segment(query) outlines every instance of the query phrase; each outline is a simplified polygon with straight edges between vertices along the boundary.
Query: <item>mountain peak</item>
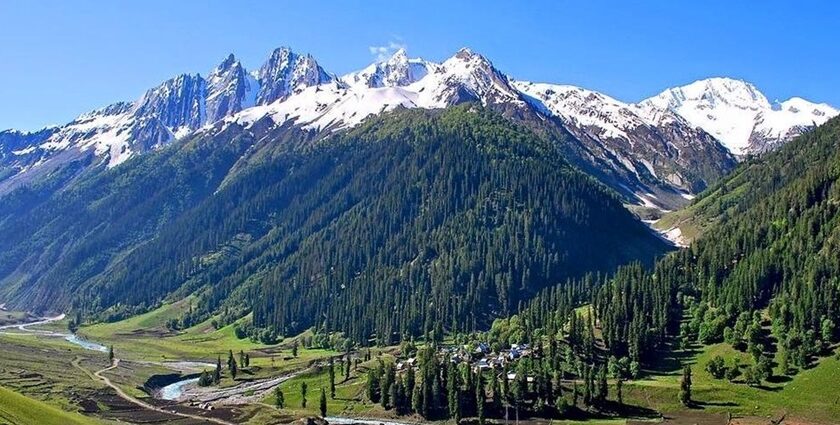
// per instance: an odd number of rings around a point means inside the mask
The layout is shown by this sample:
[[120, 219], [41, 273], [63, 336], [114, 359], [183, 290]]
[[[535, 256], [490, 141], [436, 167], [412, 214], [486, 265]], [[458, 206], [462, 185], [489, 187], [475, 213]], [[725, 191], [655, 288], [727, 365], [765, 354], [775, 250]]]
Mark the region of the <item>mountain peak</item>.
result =
[[766, 97], [752, 84], [744, 80], [722, 77], [714, 77], [695, 81], [686, 85], [669, 89], [664, 91], [654, 98], [659, 107], [678, 108], [686, 103], [697, 102], [708, 108], [713, 108], [719, 105], [726, 105], [741, 109], [756, 110], [767, 108], [770, 104]]
[[407, 61], [408, 59], [407, 52], [405, 48], [399, 48], [394, 52], [388, 60], [388, 62], [400, 62]]
[[390, 87], [400, 87], [409, 85], [418, 81], [427, 75], [427, 74], [438, 65], [419, 58], [413, 59], [409, 58], [405, 49], [400, 47], [391, 57], [384, 61], [376, 62], [361, 70], [343, 76], [340, 80], [351, 86], [359, 86], [371, 88]]
[[255, 102], [260, 105], [268, 104], [280, 99], [284, 99], [306, 87], [319, 85], [333, 80], [334, 78], [324, 70], [310, 54], [297, 54], [287, 47], [279, 47], [273, 51], [269, 58], [257, 72], [256, 77], [260, 85], [260, 89]]
[[764, 152], [789, 140], [815, 124], [821, 124], [831, 117], [838, 114], [837, 110], [827, 105], [818, 105], [799, 98], [793, 98], [781, 103], [771, 104], [763, 93], [752, 84], [744, 80], [721, 77], [715, 77], [698, 80], [683, 86], [668, 89], [656, 96], [640, 102], [639, 107], [646, 110], [651, 114], [664, 110], [672, 110], [694, 126], [702, 128], [719, 140], [733, 153], [740, 155]]

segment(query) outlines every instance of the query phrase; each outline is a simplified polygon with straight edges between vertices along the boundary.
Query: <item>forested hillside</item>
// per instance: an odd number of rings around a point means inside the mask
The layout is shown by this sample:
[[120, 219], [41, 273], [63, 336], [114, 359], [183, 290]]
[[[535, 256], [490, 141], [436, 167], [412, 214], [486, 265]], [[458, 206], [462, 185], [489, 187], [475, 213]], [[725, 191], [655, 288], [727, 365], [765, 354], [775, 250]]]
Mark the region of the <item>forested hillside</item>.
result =
[[303, 152], [288, 153], [249, 170], [161, 232], [157, 238], [127, 255], [79, 297], [79, 306], [94, 311], [106, 310], [118, 316], [131, 306], [151, 305], [177, 289], [183, 294], [199, 290], [201, 300], [184, 323], [190, 324], [222, 308], [225, 322], [253, 310], [253, 325], [274, 335], [294, 334], [311, 326], [343, 331], [360, 342], [376, 334], [384, 343], [402, 335], [418, 335], [437, 327], [458, 331], [487, 326], [493, 317], [515, 311], [517, 305], [543, 287], [592, 270], [609, 270], [634, 259], [650, 262], [667, 248], [623, 208], [617, 198], [590, 178], [568, 167], [551, 144], [491, 113], [467, 106], [445, 111], [399, 111]]
[[[225, 131], [212, 137], [198, 137], [145, 156], [114, 169], [98, 168], [81, 171], [83, 164], [71, 163], [53, 172], [42, 184], [21, 188], [3, 197], [0, 208], [0, 294], [8, 304], [44, 311], [63, 311], [70, 306], [72, 296], [92, 279], [111, 266], [113, 261], [153, 237], [167, 224], [215, 192], [230, 170], [255, 143], [250, 134], [231, 127]], [[295, 131], [277, 131], [273, 139], [277, 145], [291, 143], [293, 138], [305, 136]]]
[[548, 290], [536, 297], [521, 313], [531, 328], [557, 329], [566, 322], [573, 308], [591, 301], [595, 307], [597, 321], [610, 354], [651, 363], [657, 360], [650, 355], [669, 339], [684, 347], [694, 342], [707, 344], [724, 341], [753, 355], [757, 373], [775, 358], [783, 374], [806, 367], [838, 339], [840, 316], [840, 211], [840, 120], [834, 119], [771, 154], [744, 164], [731, 176], [710, 190], [698, 203], [718, 206], [716, 222], [689, 248], [670, 255], [658, 262], [652, 273], [647, 273], [636, 266], [625, 267], [613, 276], [588, 280]]
[[436, 327], [454, 331], [480, 329], [497, 316], [509, 314], [541, 288], [595, 270], [608, 271], [633, 259], [650, 263], [668, 247], [628, 213], [613, 192], [566, 164], [557, 145], [473, 104], [442, 111], [396, 111], [311, 146], [299, 142], [312, 135], [291, 128], [266, 131], [259, 140], [236, 125], [210, 137], [196, 136], [185, 142], [133, 160], [120, 167], [77, 176], [72, 165], [51, 177], [60, 184], [76, 178], [66, 191], [48, 185], [18, 190], [5, 198], [0, 223], [0, 270], [4, 300], [31, 308], [57, 311], [72, 308], [89, 317], [112, 320], [147, 310], [166, 300], [197, 293], [200, 300], [179, 325], [187, 325], [221, 312], [218, 321], [229, 322], [253, 311], [253, 332], [268, 338], [296, 333], [313, 325], [346, 332], [359, 342], [376, 335], [382, 343], [406, 335], [419, 335]]

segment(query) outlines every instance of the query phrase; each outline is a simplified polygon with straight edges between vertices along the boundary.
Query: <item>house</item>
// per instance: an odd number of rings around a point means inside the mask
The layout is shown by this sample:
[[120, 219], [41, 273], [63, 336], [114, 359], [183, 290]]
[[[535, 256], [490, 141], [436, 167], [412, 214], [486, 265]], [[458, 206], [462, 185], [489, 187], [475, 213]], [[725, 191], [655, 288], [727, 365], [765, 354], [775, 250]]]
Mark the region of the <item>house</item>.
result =
[[492, 369], [492, 365], [490, 363], [487, 359], [481, 359], [475, 364], [474, 371], [478, 372], [479, 371], [487, 370]]

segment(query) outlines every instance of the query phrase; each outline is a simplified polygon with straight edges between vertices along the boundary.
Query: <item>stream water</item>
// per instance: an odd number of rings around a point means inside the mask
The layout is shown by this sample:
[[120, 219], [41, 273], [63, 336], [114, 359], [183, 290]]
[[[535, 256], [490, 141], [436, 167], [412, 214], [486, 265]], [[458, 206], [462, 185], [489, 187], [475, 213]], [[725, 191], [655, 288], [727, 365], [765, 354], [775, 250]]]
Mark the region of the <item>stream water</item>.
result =
[[[107, 352], [108, 348], [106, 346], [89, 341], [74, 334], [49, 331], [48, 330], [32, 329], [29, 327], [47, 324], [56, 321], [61, 320], [66, 316], [63, 314], [50, 318], [45, 318], [35, 321], [26, 323], [0, 326], [0, 333], [11, 334], [24, 334], [37, 335], [49, 337], [60, 337], [71, 343], [88, 350], [103, 352]], [[8, 332], [6, 331], [15, 329], [18, 332]]]
[[192, 379], [187, 379], [176, 382], [161, 388], [159, 393], [158, 398], [165, 400], [172, 401], [176, 401], [180, 399], [184, 392], [187, 386], [197, 385], [199, 378], [190, 378]]

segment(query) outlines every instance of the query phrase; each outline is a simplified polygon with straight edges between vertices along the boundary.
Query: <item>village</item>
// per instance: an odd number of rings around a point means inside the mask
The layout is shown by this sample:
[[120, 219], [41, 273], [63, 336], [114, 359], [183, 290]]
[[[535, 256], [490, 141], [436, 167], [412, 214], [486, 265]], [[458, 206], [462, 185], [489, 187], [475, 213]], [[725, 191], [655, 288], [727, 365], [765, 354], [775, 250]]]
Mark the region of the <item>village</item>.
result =
[[[507, 349], [500, 349], [495, 353], [485, 341], [476, 344], [446, 345], [439, 347], [437, 354], [439, 360], [443, 361], [447, 359], [453, 364], [467, 363], [474, 373], [489, 371], [495, 371], [500, 372], [511, 369], [511, 365], [521, 358], [527, 358], [533, 356], [533, 351], [528, 344], [513, 344]], [[396, 361], [396, 370], [399, 372], [418, 367], [416, 356], [407, 356]], [[512, 381], [516, 376], [515, 372], [509, 372], [507, 378]], [[534, 379], [530, 376], [529, 382]]]

